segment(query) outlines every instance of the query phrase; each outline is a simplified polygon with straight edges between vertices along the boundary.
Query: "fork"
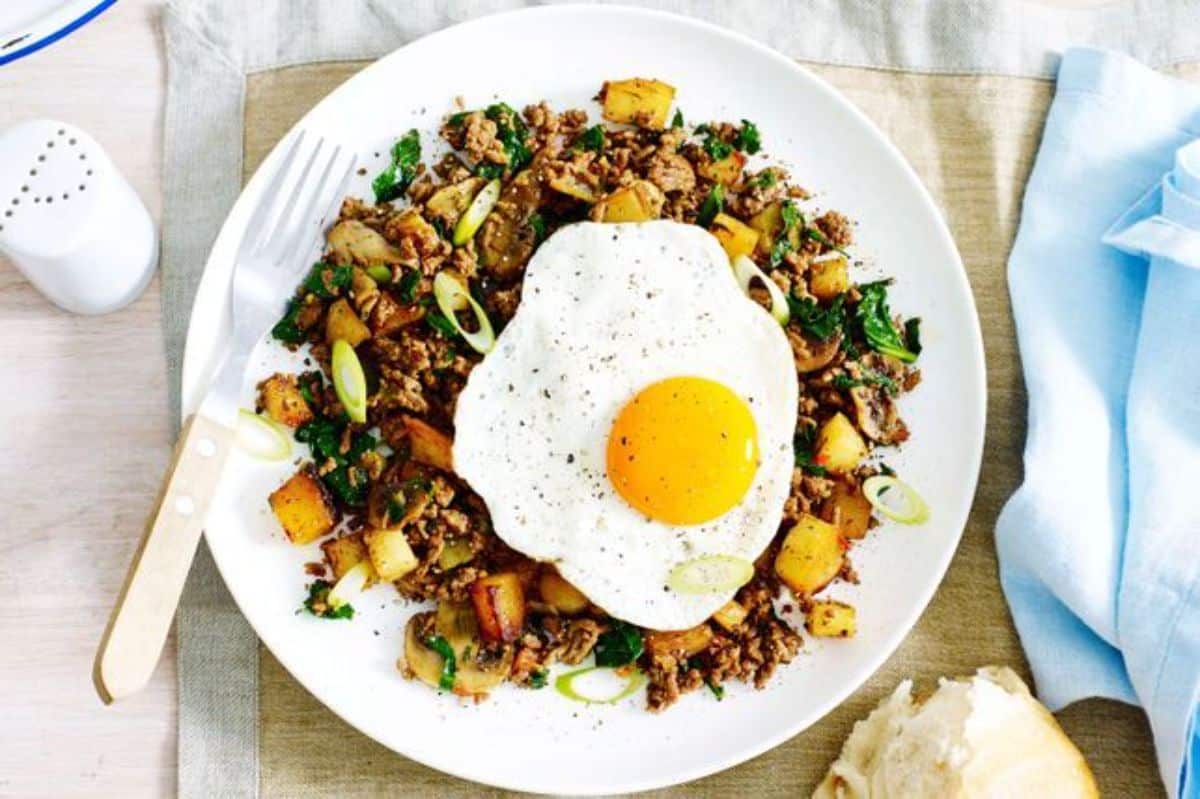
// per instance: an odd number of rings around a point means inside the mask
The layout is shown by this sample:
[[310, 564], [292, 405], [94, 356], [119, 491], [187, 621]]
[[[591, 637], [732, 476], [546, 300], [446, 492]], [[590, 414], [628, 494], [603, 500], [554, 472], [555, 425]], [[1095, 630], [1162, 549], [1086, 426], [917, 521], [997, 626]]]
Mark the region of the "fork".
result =
[[[204, 519], [235, 438], [235, 425], [247, 360], [260, 337], [277, 318], [308, 263], [304, 258], [316, 245], [319, 226], [333, 213], [356, 163], [353, 155], [343, 158], [341, 146], [328, 146], [323, 138], [306, 148], [304, 130], [291, 140], [246, 227], [236, 257], [231, 294], [233, 333], [229, 351], [197, 412], [184, 423], [154, 511], [136, 553], [98, 649], [92, 675], [98, 693], [106, 704], [139, 691], [148, 681], [161, 654], [204, 524]], [[313, 216], [320, 207], [325, 209], [320, 217]]]

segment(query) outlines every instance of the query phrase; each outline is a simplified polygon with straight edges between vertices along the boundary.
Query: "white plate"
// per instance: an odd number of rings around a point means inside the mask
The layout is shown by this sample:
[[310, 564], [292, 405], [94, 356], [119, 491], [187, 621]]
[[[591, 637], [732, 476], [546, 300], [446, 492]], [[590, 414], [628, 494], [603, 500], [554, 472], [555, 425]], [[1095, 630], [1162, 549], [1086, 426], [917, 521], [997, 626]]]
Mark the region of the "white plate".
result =
[[[663, 715], [643, 712], [643, 696], [617, 707], [576, 705], [553, 692], [501, 688], [485, 704], [469, 705], [400, 678], [396, 670], [404, 623], [411, 611], [384, 585], [356, 604], [361, 615], [349, 624], [295, 614], [302, 598], [302, 563], [318, 558], [316, 549], [289, 546], [270, 514], [264, 497], [291, 470], [291, 465], [265, 466], [240, 456], [231, 464], [207, 524], [208, 542], [238, 604], [271, 651], [303, 685], [350, 724], [399, 753], [458, 776], [511, 789], [576, 794], [618, 793], [688, 781], [744, 761], [798, 733], [846, 698], [892, 653], [925, 608], [955, 551], [973, 495], [981, 456], [985, 401], [983, 353], [975, 309], [959, 257], [936, 208], [900, 155], [864, 117], [826, 84], [782, 56], [729, 31], [675, 16], [620, 7], [558, 6], [492, 16], [457, 26], [413, 43], [372, 65], [323, 100], [298, 124], [360, 148], [369, 171], [352, 189], [365, 197], [392, 139], [412, 126], [422, 130], [427, 148], [440, 117], [460, 93], [471, 108], [502, 98], [517, 107], [546, 97], [556, 108], [584, 107], [598, 119], [593, 97], [605, 79], [651, 75], [678, 86], [677, 105], [690, 120], [749, 118], [759, 125], [767, 151], [787, 163], [802, 184], [819, 192], [819, 205], [842, 210], [858, 222], [856, 251], [869, 261], [857, 276], [894, 275], [893, 308], [924, 318], [923, 384], [902, 403], [915, 438], [887, 461], [924, 495], [934, 512], [931, 522], [917, 529], [887, 523], [854, 550], [861, 586], [835, 585], [829, 595], [857, 604], [861, 629], [854, 640], [812, 643], [761, 692], [735, 686], [719, 704], [707, 690], [691, 694]], [[254, 177], [230, 214], [212, 251], [193, 311], [183, 375], [185, 410], [194, 408], [229, 335], [228, 291], [234, 250], [278, 154], [276, 150]], [[252, 404], [252, 385], [278, 364], [278, 348], [262, 346], [246, 379], [246, 405]]]
[[0, 65], [16, 60], [36, 51], [68, 35], [107, 9], [116, 0], [4, 0], [0, 7]]

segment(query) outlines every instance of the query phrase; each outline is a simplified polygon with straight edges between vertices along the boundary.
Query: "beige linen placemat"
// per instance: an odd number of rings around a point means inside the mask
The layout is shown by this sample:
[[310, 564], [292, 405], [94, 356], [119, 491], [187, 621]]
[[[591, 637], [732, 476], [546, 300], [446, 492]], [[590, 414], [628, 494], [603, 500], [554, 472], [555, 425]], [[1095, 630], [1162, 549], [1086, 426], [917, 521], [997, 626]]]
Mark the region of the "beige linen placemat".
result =
[[[987, 663], [1010, 663], [1024, 671], [1022, 654], [999, 587], [992, 531], [997, 512], [1019, 482], [1024, 429], [1024, 400], [1005, 279], [1005, 261], [1015, 230], [1024, 182], [1030, 168], [1053, 87], [1050, 81], [1012, 78], [928, 76], [809, 64], [866, 112], [903, 151], [945, 212], [968, 271], [982, 322], [989, 375], [987, 446], [978, 494], [962, 545], [934, 601], [898, 652], [854, 697], [804, 734], [743, 766], [678, 789], [659, 792], [664, 796], [794, 796], [811, 791], [856, 719], [902, 678], [915, 674], [929, 685], [937, 675], [966, 673]], [[260, 655], [260, 733], [261, 787], [263, 797], [371, 796], [400, 789], [407, 796], [479, 796], [484, 790], [398, 757], [348, 727], [313, 698], [263, 648]], [[1064, 722], [1094, 766], [1107, 795], [1141, 797], [1160, 793], [1146, 727], [1138, 710], [1097, 700], [1064, 713]], [[299, 115], [365, 64], [337, 63], [274, 70], [250, 76], [246, 91], [244, 180]]]
[[[944, 211], [966, 266], [982, 322], [988, 370], [988, 427], [980, 485], [961, 545], [937, 596], [898, 651], [862, 689], [811, 729], [747, 764], [679, 788], [657, 792], [663, 796], [806, 796], [836, 753], [853, 722], [906, 676], [929, 688], [937, 676], [969, 673], [982, 664], [1006, 663], [1029, 677], [999, 586], [992, 532], [999, 508], [1019, 483], [1025, 424], [1023, 392], [1005, 278], [1005, 263], [1018, 221], [1021, 197], [1053, 90], [1050, 56], [1031, 41], [1120, 43], [1139, 20], [1160, 31], [1177, 32], [1191, 13], [1182, 2], [1108, 4], [1089, 20], [1015, 2], [1002, 10], [972, 2], [894, 3], [885, 11], [853, 0], [814, 2], [811, 8], [744, 3], [740, 8], [774, 13], [773, 24], [753, 25], [725, 4], [664, 0], [656, 5], [685, 8], [749, 32], [790, 54], [806, 56], [808, 67], [837, 87], [900, 147]], [[497, 0], [436, 4], [335, 3], [330, 0], [261, 0], [255, 13], [230, 0], [204, 0], [196, 4], [172, 3], [167, 20], [171, 97], [168, 106], [164, 291], [168, 344], [177, 367], [186, 312], [204, 253], [236, 192], [274, 143], [314, 103], [368, 63], [429, 25], [520, 3]], [[180, 614], [180, 791], [182, 796], [500, 796], [500, 792], [447, 777], [395, 754], [349, 728], [300, 687], [253, 638], [202, 551]], [[1097, 699], [1068, 708], [1059, 717], [1092, 764], [1106, 797], [1162, 796], [1147, 726], [1139, 709]], [[1129, 40], [1136, 55], [1188, 77], [1200, 78], [1200, 56], [1167, 34], [1162, 41]], [[905, 37], [938, 40], [932, 50]], [[350, 22], [340, 15], [353, 12], [370, 19]], [[788, 24], [799, 34], [778, 34]]]

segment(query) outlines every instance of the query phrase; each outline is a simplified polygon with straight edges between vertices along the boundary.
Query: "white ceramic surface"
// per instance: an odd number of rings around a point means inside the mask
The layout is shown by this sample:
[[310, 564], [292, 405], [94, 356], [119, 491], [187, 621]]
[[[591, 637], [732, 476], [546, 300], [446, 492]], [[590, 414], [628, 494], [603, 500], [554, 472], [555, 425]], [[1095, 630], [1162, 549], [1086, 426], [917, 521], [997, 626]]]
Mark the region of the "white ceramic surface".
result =
[[0, 4], [0, 64], [23, 57], [64, 37], [112, 5], [116, 0], [3, 0]]
[[[319, 557], [315, 549], [289, 546], [271, 515], [264, 497], [291, 471], [291, 464], [269, 466], [235, 456], [207, 524], [208, 541], [227, 584], [262, 640], [297, 679], [346, 721], [396, 751], [454, 775], [508, 788], [572, 794], [614, 793], [679, 783], [737, 764], [795, 735], [846, 698], [894, 651], [931, 598], [955, 550], [973, 495], [981, 457], [985, 401], [984, 363], [978, 321], [961, 262], [936, 208], [900, 155], [862, 115], [824, 83], [781, 55], [728, 31], [666, 14], [616, 7], [558, 6], [482, 18], [419, 40], [367, 68], [316, 106], [299, 124], [357, 146], [369, 171], [351, 189], [364, 197], [392, 139], [412, 126], [421, 129], [428, 149], [440, 116], [460, 93], [471, 108], [502, 98], [516, 107], [547, 97], [558, 108], [580, 106], [599, 118], [593, 97], [605, 79], [652, 75], [678, 86], [677, 104], [689, 120], [752, 118], [762, 131], [766, 151], [789, 166], [802, 184], [818, 192], [818, 205], [839, 209], [858, 221], [856, 251], [867, 263], [855, 277], [896, 276], [892, 308], [924, 318], [923, 384], [903, 402], [914, 440], [886, 461], [923, 493], [934, 513], [930, 522], [916, 529], [887, 523], [854, 550], [861, 586], [837, 584], [827, 593], [858, 606], [860, 631], [852, 641], [806, 642], [805, 652], [762, 692], [734, 686], [719, 704], [708, 691], [691, 694], [663, 715], [645, 713], [641, 695], [619, 706], [580, 706], [553, 692], [503, 688], [477, 707], [401, 679], [396, 670], [404, 622], [413, 610], [383, 585], [355, 604], [360, 613], [351, 624], [296, 615], [303, 593], [302, 563]], [[277, 155], [275, 151], [252, 179], [217, 239], [196, 299], [183, 374], [185, 411], [194, 408], [229, 335], [227, 296], [234, 250]], [[244, 392], [250, 406], [255, 382], [289, 359], [278, 347], [264, 344], [254, 356]], [[469, 54], [495, 54], [483, 62]]]

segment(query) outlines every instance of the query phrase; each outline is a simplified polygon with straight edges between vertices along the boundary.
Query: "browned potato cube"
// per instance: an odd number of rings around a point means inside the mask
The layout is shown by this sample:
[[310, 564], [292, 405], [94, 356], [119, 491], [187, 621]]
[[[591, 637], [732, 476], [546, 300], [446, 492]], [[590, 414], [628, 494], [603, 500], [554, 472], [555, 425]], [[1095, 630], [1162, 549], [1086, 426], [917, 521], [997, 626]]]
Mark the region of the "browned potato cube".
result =
[[294, 375], [276, 374], [259, 384], [258, 404], [272, 420], [294, 429], [314, 419], [313, 412], [303, 397], [297, 380]]
[[596, 196], [593, 187], [572, 173], [566, 173], [550, 179], [549, 184], [550, 188], [562, 194], [587, 203], [595, 203]]
[[808, 278], [809, 290], [818, 300], [829, 301], [846, 292], [849, 288], [848, 265], [845, 256], [839, 256], [816, 262], [811, 264]]
[[413, 417], [405, 416], [403, 420], [408, 435], [412, 458], [417, 461], [447, 471], [453, 471], [452, 444], [450, 437], [422, 421]]
[[864, 538], [869, 528], [873, 508], [859, 487], [838, 479], [833, 485], [830, 495], [824, 500], [821, 510], [822, 518], [838, 527], [839, 531], [844, 538], [854, 540]]
[[732, 600], [723, 606], [712, 616], [712, 620], [728, 631], [734, 631], [739, 627], [745, 619], [748, 613], [747, 609], [736, 600]]
[[846, 546], [836, 527], [808, 514], [804, 514], [786, 536], [775, 562], [775, 570], [780, 579], [797, 595], [810, 596], [820, 591], [840, 573], [844, 565]]
[[492, 574], [476, 580], [468, 590], [475, 609], [482, 639], [493, 642], [512, 642], [521, 635], [524, 623], [526, 606], [521, 577], [514, 572]]
[[730, 215], [719, 213], [714, 219], [710, 230], [718, 239], [731, 261], [741, 255], [750, 256], [754, 251], [759, 239], [758, 231]]
[[741, 175], [743, 167], [747, 159], [741, 152], [733, 151], [727, 156], [719, 160], [701, 164], [698, 169], [700, 174], [707, 179], [729, 186], [737, 182]]
[[637, 222], [653, 220], [659, 218], [665, 199], [663, 192], [654, 184], [648, 181], [640, 180], [619, 189], [600, 201], [601, 220], [608, 223]]
[[707, 648], [713, 637], [712, 629], [705, 623], [689, 629], [680, 631], [647, 631], [645, 638], [646, 649], [653, 654], [672, 654], [678, 656], [688, 657], [698, 654]]
[[332, 303], [328, 310], [326, 320], [326, 341], [331, 345], [339, 339], [347, 341], [351, 347], [356, 347], [371, 336], [369, 328], [362, 321], [346, 299], [342, 298]]
[[[355, 533], [328, 540], [320, 545], [329, 564], [335, 580], [339, 579], [359, 563], [368, 560], [367, 550], [361, 533]], [[373, 572], [368, 585], [376, 581]]]
[[309, 465], [304, 467], [269, 495], [269, 504], [290, 540], [297, 545], [307, 544], [330, 532], [337, 523], [338, 515], [331, 496], [313, 467]]
[[604, 118], [612, 122], [632, 124], [651, 129], [665, 128], [671, 104], [675, 95], [675, 88], [658, 80], [635, 78], [627, 80], [606, 82], [601, 92]]
[[561, 613], [568, 615], [579, 613], [586, 609], [590, 603], [587, 597], [550, 567], [546, 567], [540, 575], [538, 582], [538, 589], [543, 601]]
[[807, 612], [805, 627], [810, 634], [820, 637], [833, 637], [848, 638], [856, 634], [856, 612], [854, 607], [841, 602], [829, 600], [813, 602]]
[[847, 417], [839, 412], [824, 423], [819, 429], [815, 444], [813, 462], [835, 473], [846, 473], [852, 471], [867, 454], [867, 447], [862, 437]]
[[384, 528], [364, 531], [363, 538], [368, 555], [375, 572], [381, 580], [390, 582], [398, 579], [419, 566], [419, 561], [409, 545], [401, 527]]

